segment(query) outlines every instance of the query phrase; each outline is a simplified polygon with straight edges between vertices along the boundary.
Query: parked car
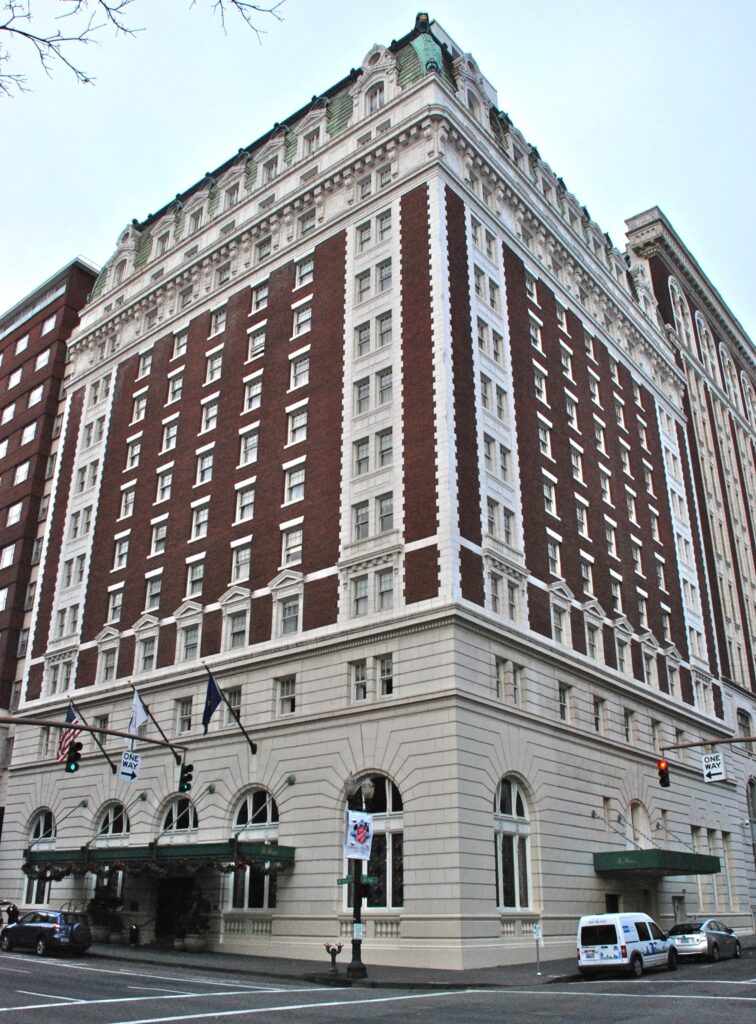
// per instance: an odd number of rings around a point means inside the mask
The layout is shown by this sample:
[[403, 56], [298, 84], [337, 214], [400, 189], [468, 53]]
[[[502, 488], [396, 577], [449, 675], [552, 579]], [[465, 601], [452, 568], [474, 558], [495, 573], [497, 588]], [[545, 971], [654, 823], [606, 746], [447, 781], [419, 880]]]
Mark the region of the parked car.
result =
[[6, 925], [0, 932], [0, 949], [6, 952], [16, 948], [27, 948], [33, 950], [38, 956], [44, 956], [53, 951], [65, 951], [82, 955], [92, 943], [92, 935], [87, 916], [81, 913], [44, 909], [38, 909], [22, 915], [16, 923]]
[[678, 956], [675, 945], [649, 916], [640, 912], [629, 912], [584, 916], [580, 918], [577, 933], [578, 968], [586, 979], [611, 971], [628, 970], [636, 977], [641, 977], [646, 969], [656, 967], [665, 967], [669, 970], [677, 970]]
[[702, 956], [717, 962], [721, 955], [730, 955], [735, 958], [741, 957], [741, 945], [733, 930], [717, 919], [708, 919], [698, 922], [691, 921], [677, 924], [671, 929], [669, 934], [680, 956]]

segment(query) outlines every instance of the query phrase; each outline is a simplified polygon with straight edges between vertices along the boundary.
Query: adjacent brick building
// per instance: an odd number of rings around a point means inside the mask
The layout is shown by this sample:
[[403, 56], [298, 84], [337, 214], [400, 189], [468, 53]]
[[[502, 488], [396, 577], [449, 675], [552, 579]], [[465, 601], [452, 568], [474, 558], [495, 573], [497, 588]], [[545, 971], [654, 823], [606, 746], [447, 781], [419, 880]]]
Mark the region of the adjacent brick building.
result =
[[[530, 957], [533, 923], [542, 923], [549, 955], [570, 953], [578, 914], [612, 907], [651, 909], [664, 923], [689, 912], [712, 912], [750, 928], [756, 891], [753, 853], [742, 825], [754, 787], [752, 754], [745, 743], [727, 753], [729, 782], [707, 787], [697, 767], [699, 750], [671, 754], [673, 787], [660, 790], [655, 759], [665, 746], [746, 733], [754, 715], [753, 347], [661, 214], [654, 210], [630, 222], [630, 249], [622, 254], [499, 108], [494, 87], [437, 24], [420, 21], [390, 47], [374, 46], [355, 71], [150, 217], [125, 229], [71, 340], [59, 447], [23, 678], [22, 715], [60, 718], [70, 699], [93, 726], [126, 730], [135, 685], [169, 739], [188, 748], [195, 774], [191, 795], [176, 795], [176, 765], [169, 752], [142, 744], [140, 778], [123, 782], [89, 740], [80, 774], [66, 778], [54, 761], [55, 729], [21, 727], [10, 772], [14, 827], [1, 864], [5, 888], [32, 901], [87, 898], [95, 875], [120, 891], [129, 919], [168, 937], [195, 882], [211, 902], [211, 941], [228, 949], [319, 957], [320, 939], [352, 933], [342, 845], [345, 801], [359, 779], [372, 777], [375, 829], [365, 959], [457, 967]], [[719, 380], [710, 382], [690, 325], [698, 316], [719, 345]], [[208, 667], [230, 700], [201, 727]], [[115, 763], [123, 740], [104, 741]], [[686, 322], [680, 295], [694, 299]]]

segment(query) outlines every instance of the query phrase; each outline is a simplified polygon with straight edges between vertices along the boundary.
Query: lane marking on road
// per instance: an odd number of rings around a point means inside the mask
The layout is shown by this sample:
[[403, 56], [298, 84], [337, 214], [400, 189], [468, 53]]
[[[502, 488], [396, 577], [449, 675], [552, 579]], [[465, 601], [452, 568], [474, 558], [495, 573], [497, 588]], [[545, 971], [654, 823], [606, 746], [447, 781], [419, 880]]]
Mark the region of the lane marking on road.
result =
[[[124, 968], [112, 969], [83, 964], [65, 963], [61, 961], [47, 960], [43, 962], [37, 961], [32, 961], [21, 955], [13, 955], [5, 954], [3, 961], [13, 958], [26, 963], [31, 963], [40, 968], [45, 967], [63, 967], [67, 970], [113, 975], [119, 977], [137, 977], [142, 979], [161, 980], [175, 982], [182, 979], [171, 976], [146, 974], [141, 971], [131, 970]], [[267, 984], [263, 982], [237, 981], [227, 978], [220, 980], [191, 976], [191, 984], [200, 984], [212, 987], [226, 987], [237, 984], [241, 990], [268, 990], [275, 991], [284, 990], [280, 984], [276, 985]], [[190, 967], [182, 965], [178, 967], [178, 973], [190, 971]], [[29, 969], [22, 973], [33, 973]]]
[[154, 992], [164, 992], [179, 995], [186, 995], [193, 994], [185, 990], [179, 990], [162, 987], [142, 985], [143, 986], [130, 985], [127, 987], [131, 990], [140, 990]]
[[61, 1000], [72, 1003], [76, 1003], [78, 1004], [84, 1001], [79, 998], [69, 997], [41, 992], [25, 990], [15, 990], [20, 994], [35, 996], [41, 998]]
[[174, 1022], [196, 1020], [213, 1020], [217, 1018], [255, 1014], [315, 1010], [326, 1008], [344, 1008], [350, 1010], [356, 1006], [368, 1006], [372, 1004], [402, 1002], [445, 998], [471, 994], [477, 990], [460, 989], [452, 991], [421, 993], [397, 996], [353, 999], [346, 999], [342, 1001], [331, 1001], [271, 1006], [238, 1010], [218, 1011], [207, 1013], [133, 1019], [116, 1022], [112, 1024], [168, 1024]]
[[[622, 998], [639, 999], [703, 1001], [730, 1001], [756, 1003], [756, 996], [708, 995], [709, 994], [687, 995], [678, 993], [668, 994], [655, 990], [644, 993], [637, 990], [630, 992], [610, 992], [588, 991], [578, 992], [560, 989], [556, 992], [552, 992], [555, 997], [570, 996], [574, 997], [618, 999]], [[550, 992], [545, 992], [541, 989], [523, 989], [509, 988], [505, 990], [501, 990], [500, 994], [544, 995], [548, 996]]]
[[[67, 1005], [81, 1005], [92, 1006], [121, 1004], [149, 1001], [155, 1002], [182, 999], [203, 999], [224, 997], [239, 997], [252, 995], [293, 994], [323, 993], [322, 985], [309, 988], [300, 988], [296, 989], [286, 988], [272, 988], [259, 992], [235, 989], [231, 991], [206, 993], [202, 992], [173, 995], [118, 997], [94, 999], [78, 999], [71, 1003], [53, 1003], [33, 1004], [17, 1007], [0, 1007], [0, 1014], [8, 1012], [14, 1013], [24, 1010], [56, 1008], [61, 1009]], [[198, 1017], [207, 1017], [206, 1013], [194, 1015]], [[61, 998], [51, 996], [47, 998]]]

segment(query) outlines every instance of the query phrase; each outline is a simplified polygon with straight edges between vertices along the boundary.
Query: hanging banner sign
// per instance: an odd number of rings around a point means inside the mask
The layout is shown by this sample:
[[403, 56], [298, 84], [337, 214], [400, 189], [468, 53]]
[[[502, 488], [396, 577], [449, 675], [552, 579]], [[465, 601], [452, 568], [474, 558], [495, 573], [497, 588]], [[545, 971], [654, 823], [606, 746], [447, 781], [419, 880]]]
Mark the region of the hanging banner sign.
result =
[[345, 857], [366, 861], [370, 859], [373, 834], [373, 815], [365, 812], [349, 810], [347, 813], [346, 832], [344, 848]]

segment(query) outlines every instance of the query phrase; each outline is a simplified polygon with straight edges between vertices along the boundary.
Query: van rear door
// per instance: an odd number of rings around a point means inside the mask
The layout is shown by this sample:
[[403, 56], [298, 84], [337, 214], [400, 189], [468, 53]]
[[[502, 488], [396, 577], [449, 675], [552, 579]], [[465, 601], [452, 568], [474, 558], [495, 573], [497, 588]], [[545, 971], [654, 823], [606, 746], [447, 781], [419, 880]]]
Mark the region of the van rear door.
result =
[[598, 963], [603, 962], [621, 960], [622, 956], [621, 946], [618, 939], [615, 923], [604, 923], [597, 924], [585, 924], [580, 928], [579, 947], [579, 962], [588, 964], [594, 962]]

